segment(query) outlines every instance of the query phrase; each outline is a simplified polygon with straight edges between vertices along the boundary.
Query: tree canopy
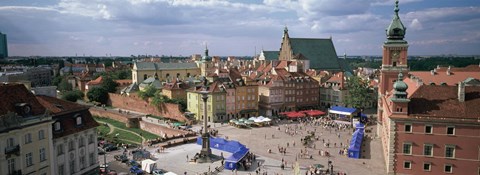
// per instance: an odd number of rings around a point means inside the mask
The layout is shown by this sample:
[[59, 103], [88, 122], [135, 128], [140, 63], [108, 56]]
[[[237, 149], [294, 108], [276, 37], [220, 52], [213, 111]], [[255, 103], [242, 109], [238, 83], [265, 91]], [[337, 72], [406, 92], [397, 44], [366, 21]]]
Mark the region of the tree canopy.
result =
[[349, 94], [346, 96], [345, 103], [348, 107], [349, 106], [356, 108], [365, 108], [366, 103], [371, 100], [371, 92], [368, 86], [368, 82], [356, 76], [351, 76], [347, 81], [346, 89], [347, 87]]
[[62, 94], [61, 99], [73, 102], [76, 102], [78, 99], [82, 99], [84, 96], [83, 92], [82, 92], [78, 90], [73, 90], [75, 91], [68, 91]]
[[87, 98], [91, 101], [99, 102], [100, 103], [105, 104], [107, 103], [108, 95], [108, 91], [106, 90], [102, 87], [95, 87], [90, 90], [89, 90], [87, 94]]
[[105, 89], [108, 92], [112, 93], [116, 92], [116, 89], [118, 85], [112, 78], [108, 76], [104, 76], [103, 79], [102, 84], [101, 82], [101, 87]]
[[149, 85], [142, 90], [143, 91], [138, 91], [138, 93], [139, 97], [143, 99], [143, 100], [147, 100], [148, 98], [153, 97], [156, 95], [157, 90], [153, 85]]

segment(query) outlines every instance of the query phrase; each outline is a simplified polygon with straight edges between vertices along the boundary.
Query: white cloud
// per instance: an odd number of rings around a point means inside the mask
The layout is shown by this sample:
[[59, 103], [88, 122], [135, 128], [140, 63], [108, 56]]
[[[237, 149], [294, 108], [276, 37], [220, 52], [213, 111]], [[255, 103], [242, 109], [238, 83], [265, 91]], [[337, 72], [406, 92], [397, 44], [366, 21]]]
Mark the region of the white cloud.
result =
[[416, 19], [413, 19], [409, 26], [409, 29], [418, 30], [422, 30], [423, 28], [422, 24], [419, 20], [415, 18]]

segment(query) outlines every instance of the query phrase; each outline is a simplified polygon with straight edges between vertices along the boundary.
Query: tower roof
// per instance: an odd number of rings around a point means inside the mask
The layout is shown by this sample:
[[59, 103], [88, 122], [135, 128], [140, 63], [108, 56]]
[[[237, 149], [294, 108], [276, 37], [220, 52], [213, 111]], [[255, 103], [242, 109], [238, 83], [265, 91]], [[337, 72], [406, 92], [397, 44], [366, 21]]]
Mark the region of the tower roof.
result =
[[211, 61], [212, 60], [210, 56], [209, 58], [208, 51], [208, 47], [207, 44], [205, 50], [205, 54], [202, 58], [202, 61]]
[[403, 23], [402, 23], [398, 14], [399, 10], [398, 5], [399, 1], [397, 0], [394, 2], [396, 3], [394, 11], [394, 16], [390, 24], [386, 30], [387, 39], [390, 40], [403, 40], [404, 37], [406, 33], [406, 27], [404, 27]]

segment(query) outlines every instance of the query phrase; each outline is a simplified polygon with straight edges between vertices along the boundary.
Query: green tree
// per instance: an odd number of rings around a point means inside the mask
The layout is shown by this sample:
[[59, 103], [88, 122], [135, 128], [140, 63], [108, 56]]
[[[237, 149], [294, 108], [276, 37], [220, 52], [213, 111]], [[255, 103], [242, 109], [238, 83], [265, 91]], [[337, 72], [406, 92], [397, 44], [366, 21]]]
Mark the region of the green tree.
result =
[[61, 99], [73, 102], [75, 102], [79, 99], [82, 99], [84, 95], [81, 91], [77, 90], [73, 90], [75, 91], [68, 91], [64, 93], [63, 94], [61, 98]]
[[100, 102], [98, 103], [106, 104], [108, 99], [108, 91], [101, 87], [93, 87], [87, 94], [87, 98], [91, 101]]
[[108, 92], [112, 93], [116, 92], [116, 89], [118, 85], [113, 79], [108, 76], [103, 76], [103, 80], [101, 84], [101, 87], [108, 91]]
[[57, 86], [59, 85], [61, 81], [66, 77], [62, 76], [56, 75], [58, 76], [55, 76], [52, 80], [52, 85]]
[[352, 76], [347, 80], [347, 84], [346, 88], [347, 88], [349, 93], [345, 100], [345, 104], [352, 107], [357, 108], [361, 108], [361, 109], [365, 108], [366, 102], [370, 100], [371, 96], [371, 92], [368, 86], [368, 82], [356, 76]]
[[157, 106], [162, 103], [165, 103], [169, 101], [168, 97], [164, 95], [160, 92], [156, 92], [153, 98], [152, 99], [151, 104], [155, 105], [156, 106]]
[[72, 86], [68, 81], [66, 78], [62, 78], [59, 84], [58, 85], [57, 89], [62, 92], [69, 91], [73, 90], [72, 89]]
[[153, 97], [156, 95], [157, 89], [152, 85], [148, 85], [148, 86], [143, 89], [143, 90], [138, 92], [139, 97], [143, 99], [143, 100], [147, 100], [148, 98]]

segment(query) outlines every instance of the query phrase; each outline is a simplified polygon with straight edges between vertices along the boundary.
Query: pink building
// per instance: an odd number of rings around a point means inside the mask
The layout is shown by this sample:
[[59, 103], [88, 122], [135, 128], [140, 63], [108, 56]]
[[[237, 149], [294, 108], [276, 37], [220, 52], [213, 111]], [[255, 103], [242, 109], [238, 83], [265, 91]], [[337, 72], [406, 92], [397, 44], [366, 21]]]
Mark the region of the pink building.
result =
[[[381, 138], [382, 142], [387, 174], [430, 174], [434, 175], [443, 174], [457, 174], [461, 175], [480, 174], [480, 80], [473, 78], [480, 72], [471, 71], [472, 76], [464, 76], [465, 73], [454, 74], [450, 68], [445, 73], [443, 78], [437, 75], [438, 71], [426, 72], [414, 72], [409, 73], [407, 65], [407, 55], [408, 43], [404, 41], [405, 29], [398, 16], [398, 0], [394, 17], [387, 31], [387, 39], [383, 46], [383, 56], [379, 87], [378, 116], [378, 128], [377, 133]], [[425, 79], [432, 83], [423, 84]], [[410, 75], [410, 77], [403, 77], [403, 75]]]

